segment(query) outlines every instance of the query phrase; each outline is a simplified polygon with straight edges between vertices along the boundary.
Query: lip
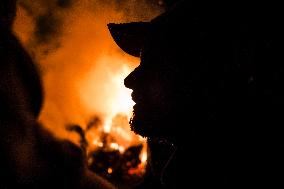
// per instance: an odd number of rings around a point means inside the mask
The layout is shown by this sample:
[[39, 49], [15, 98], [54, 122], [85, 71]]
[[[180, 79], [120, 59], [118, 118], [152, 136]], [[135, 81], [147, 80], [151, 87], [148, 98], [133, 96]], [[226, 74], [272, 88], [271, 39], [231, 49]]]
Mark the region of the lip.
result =
[[134, 112], [136, 112], [139, 107], [139, 104], [136, 103], [133, 107]]
[[131, 96], [133, 101], [137, 104], [139, 104], [143, 103], [143, 102], [145, 99], [145, 95], [141, 94], [143, 93], [137, 92], [132, 92]]
[[144, 112], [146, 107], [145, 108], [145, 104], [141, 103], [137, 103], [133, 106], [133, 110], [136, 115], [137, 113], [140, 114], [142, 112]]
[[135, 106], [134, 104], [133, 109], [134, 113], [139, 114], [142, 112], [146, 112], [144, 111], [149, 110], [149, 105], [147, 96], [141, 92], [134, 91], [136, 92], [132, 92], [131, 97], [132, 95], [132, 99], [135, 103]]
[[135, 93], [133, 91], [131, 95], [133, 101], [136, 103], [140, 100], [138, 99], [141, 99], [141, 97], [138, 97], [140, 96]]

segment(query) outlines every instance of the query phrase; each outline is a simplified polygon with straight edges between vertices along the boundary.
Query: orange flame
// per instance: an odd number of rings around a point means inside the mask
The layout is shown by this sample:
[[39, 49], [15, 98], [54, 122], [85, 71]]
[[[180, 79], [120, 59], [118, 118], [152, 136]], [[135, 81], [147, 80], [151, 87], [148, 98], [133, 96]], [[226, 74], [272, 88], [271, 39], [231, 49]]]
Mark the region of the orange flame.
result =
[[[95, 148], [100, 148], [105, 147], [100, 138], [101, 133], [106, 133], [112, 137], [112, 140], [107, 142], [108, 148], [114, 150], [118, 150], [121, 154], [129, 147], [133, 145], [142, 144], [143, 148], [140, 155], [141, 164], [135, 170], [142, 173], [145, 168], [147, 156], [147, 147], [145, 139], [133, 133], [130, 129], [128, 122], [132, 113], [134, 103], [131, 98], [131, 90], [126, 88], [124, 85], [124, 79], [133, 69], [130, 65], [135, 64], [126, 58], [119, 53], [115, 55], [109, 56], [104, 56], [97, 61], [101, 61], [100, 65], [116, 63], [121, 64], [115, 69], [108, 69], [108, 66], [96, 67], [93, 71], [91, 70], [82, 83], [83, 83], [80, 87], [83, 92], [87, 88], [95, 93], [100, 91], [102, 95], [101, 100], [104, 107], [100, 109], [103, 121], [101, 127], [97, 128], [97, 133], [91, 132], [87, 133], [87, 138], [91, 145], [89, 150], [93, 150]], [[96, 100], [90, 101], [89, 95], [93, 93], [91, 92], [87, 94], [86, 93], [82, 94], [82, 102], [87, 103], [84, 105], [91, 108], [96, 107], [100, 104]], [[94, 87], [94, 82], [98, 74], [104, 73], [102, 79], [98, 85], [97, 81]], [[96, 90], [99, 84], [100, 86], [100, 90]]]

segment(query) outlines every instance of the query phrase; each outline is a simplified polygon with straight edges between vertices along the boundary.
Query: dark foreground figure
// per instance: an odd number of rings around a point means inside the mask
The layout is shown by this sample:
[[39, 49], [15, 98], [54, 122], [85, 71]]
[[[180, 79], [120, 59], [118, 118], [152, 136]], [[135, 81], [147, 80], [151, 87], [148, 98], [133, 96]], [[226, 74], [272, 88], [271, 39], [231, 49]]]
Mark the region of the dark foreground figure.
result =
[[254, 4], [247, 1], [229, 1], [224, 4], [213, 1], [184, 1], [177, 4], [165, 13], [149, 22], [117, 24], [108, 24], [110, 31], [115, 41], [125, 52], [141, 58], [141, 63], [125, 80], [125, 86], [133, 90], [132, 97], [136, 103], [131, 124], [132, 131], [148, 138], [150, 149], [148, 178], [136, 188], [248, 188], [261, 187], [272, 188], [278, 185], [283, 185], [282, 146], [282, 135], [281, 128], [284, 124], [282, 107], [284, 103], [284, 75], [283, 46], [282, 11], [278, 9], [280, 5], [271, 4], [267, 2]]
[[113, 188], [108, 182], [97, 176], [87, 171], [83, 151], [72, 143], [54, 138], [50, 133], [37, 123], [37, 117], [39, 114], [43, 99], [40, 80], [36, 69], [31, 58], [27, 53], [11, 31], [11, 27], [15, 14], [16, 0], [1, 0], [0, 5], [0, 188], [7, 189], [24, 188], [43, 189], [60, 188], [77, 189], [82, 188], [95, 189], [104, 188], [111, 189]]

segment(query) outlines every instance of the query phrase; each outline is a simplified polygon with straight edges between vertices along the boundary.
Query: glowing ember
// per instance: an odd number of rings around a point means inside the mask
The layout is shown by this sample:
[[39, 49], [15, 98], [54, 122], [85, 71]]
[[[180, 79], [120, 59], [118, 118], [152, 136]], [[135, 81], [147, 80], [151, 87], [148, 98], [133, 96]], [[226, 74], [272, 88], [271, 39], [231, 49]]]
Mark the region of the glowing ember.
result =
[[146, 163], [147, 157], [147, 152], [145, 150], [141, 155], [141, 161], [142, 163]]
[[106, 171], [110, 174], [113, 172], [112, 168], [108, 168], [108, 171]]

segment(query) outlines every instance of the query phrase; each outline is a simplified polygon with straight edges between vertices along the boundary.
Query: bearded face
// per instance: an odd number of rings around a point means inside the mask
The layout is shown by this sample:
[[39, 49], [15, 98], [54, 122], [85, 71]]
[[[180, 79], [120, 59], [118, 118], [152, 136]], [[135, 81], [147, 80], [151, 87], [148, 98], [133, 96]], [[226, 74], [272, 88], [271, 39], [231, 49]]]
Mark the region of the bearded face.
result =
[[133, 116], [130, 121], [131, 129], [136, 133], [145, 137], [162, 137], [170, 126], [171, 121], [170, 121], [172, 113], [171, 110], [171, 101], [170, 97], [172, 92], [171, 87], [173, 82], [170, 74], [172, 71], [171, 69], [164, 60], [165, 58], [164, 52], [156, 46], [150, 43], [149, 49], [145, 48], [142, 53], [140, 65], [125, 79], [125, 86], [133, 90], [132, 97], [133, 101], [136, 103], [133, 108]]

